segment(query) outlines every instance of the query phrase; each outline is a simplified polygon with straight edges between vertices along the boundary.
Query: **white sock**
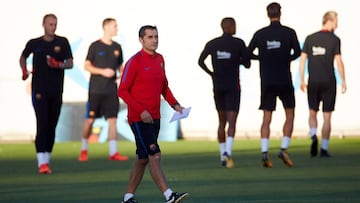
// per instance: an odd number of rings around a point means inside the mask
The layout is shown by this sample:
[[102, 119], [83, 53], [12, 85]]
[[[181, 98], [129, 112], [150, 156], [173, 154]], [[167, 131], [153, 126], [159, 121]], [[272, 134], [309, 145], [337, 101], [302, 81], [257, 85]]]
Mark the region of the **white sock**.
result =
[[169, 187], [163, 194], [166, 200], [169, 200], [170, 197], [173, 192]]
[[46, 163], [45, 157], [45, 153], [43, 152], [38, 152], [37, 155], [38, 167], [41, 167], [39, 166]]
[[224, 160], [223, 155], [225, 153], [226, 149], [226, 143], [224, 142], [220, 143], [219, 144], [220, 158], [221, 162], [222, 161]]
[[130, 193], [126, 193], [124, 196], [124, 201], [126, 201], [135, 196], [133, 195], [135, 194]]
[[268, 152], [269, 144], [269, 139], [267, 138], [261, 138], [261, 152]]
[[233, 148], [234, 137], [230, 137], [228, 136], [226, 140], [226, 151], [230, 157], [232, 154], [232, 146]]
[[329, 140], [327, 139], [322, 139], [321, 148], [325, 150], [328, 150], [329, 142]]
[[110, 140], [109, 143], [109, 152], [110, 156], [114, 155], [117, 151], [117, 140]]
[[84, 150], [87, 151], [88, 149], [88, 139], [82, 138], [82, 146], [81, 150], [84, 151]]
[[50, 164], [51, 154], [50, 152], [45, 152], [44, 159], [45, 157], [45, 162], [49, 164]]
[[281, 149], [287, 149], [289, 146], [291, 139], [290, 137], [284, 135], [282, 138], [281, 147]]
[[310, 128], [310, 136], [313, 137], [311, 136], [316, 135], [317, 131], [317, 128]]

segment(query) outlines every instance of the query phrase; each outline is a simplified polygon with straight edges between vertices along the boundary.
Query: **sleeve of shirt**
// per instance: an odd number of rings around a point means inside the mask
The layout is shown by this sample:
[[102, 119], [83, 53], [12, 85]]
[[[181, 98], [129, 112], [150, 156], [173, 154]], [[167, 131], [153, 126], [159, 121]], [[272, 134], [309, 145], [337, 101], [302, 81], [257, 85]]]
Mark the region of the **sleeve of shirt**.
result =
[[169, 87], [168, 82], [165, 71], [165, 64], [163, 58], [162, 59], [164, 65], [163, 69], [164, 73], [164, 82], [162, 92], [162, 94], [164, 98], [168, 103], [171, 106], [173, 106], [178, 103], [172, 92]]
[[26, 44], [24, 49], [21, 55], [26, 58], [32, 53], [31, 47], [32, 41], [33, 40], [29, 40]]
[[130, 59], [125, 65], [124, 71], [121, 80], [118, 90], [118, 96], [124, 100], [124, 101], [128, 106], [128, 108], [134, 109], [137, 113], [141, 114], [141, 113], [146, 110], [135, 100], [133, 95], [131, 93], [131, 89], [134, 83], [136, 75], [137, 67], [138, 66], [136, 60]]
[[67, 38], [64, 38], [65, 42], [66, 50], [64, 51], [66, 51], [65, 55], [65, 59], [73, 59], [72, 51], [71, 48], [70, 44]]
[[198, 60], [198, 64], [204, 71], [210, 75], [212, 75], [212, 73], [207, 66], [204, 61], [205, 61], [205, 60], [210, 53], [209, 51], [210, 47], [209, 49], [209, 45], [207, 42], [206, 46], [205, 46], [203, 51], [202, 51]]
[[257, 34], [256, 32], [253, 36], [253, 37], [250, 41], [249, 45], [247, 49], [246, 56], [246, 58], [250, 59], [254, 59], [258, 60], [259, 58], [259, 56], [254, 54], [253, 51], [254, 53], [255, 48], [257, 48]]
[[291, 61], [296, 59], [300, 56], [301, 52], [301, 51], [298, 39], [295, 31], [291, 32], [293, 33], [292, 41], [293, 55], [292, 53], [290, 60], [291, 58]]

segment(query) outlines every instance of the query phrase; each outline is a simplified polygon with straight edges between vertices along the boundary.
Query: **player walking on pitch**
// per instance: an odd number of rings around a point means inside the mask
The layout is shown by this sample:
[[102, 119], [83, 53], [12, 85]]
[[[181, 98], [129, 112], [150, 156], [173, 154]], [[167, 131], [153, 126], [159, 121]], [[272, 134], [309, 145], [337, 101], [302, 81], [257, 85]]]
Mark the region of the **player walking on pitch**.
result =
[[[322, 134], [322, 140], [320, 153], [320, 157], [329, 157], [328, 148], [331, 130], [331, 116], [335, 106], [336, 94], [336, 80], [334, 70], [334, 60], [335, 60], [342, 84], [342, 93], [345, 93], [347, 88], [346, 83], [344, 66], [341, 55], [340, 40], [334, 33], [338, 23], [337, 14], [335, 11], [329, 11], [324, 14], [322, 22], [323, 25], [321, 30], [306, 37], [300, 60], [300, 68], [301, 90], [304, 91], [307, 89], [308, 102], [309, 106], [309, 120], [310, 134], [312, 141], [310, 149], [310, 153], [311, 157], [317, 156], [318, 152], [318, 147], [317, 128], [318, 124], [317, 117], [317, 113], [319, 109], [320, 102], [322, 102], [323, 119]], [[305, 63], [308, 59], [308, 70], [309, 72], [307, 85], [305, 82]]]
[[[228, 168], [233, 168], [235, 165], [232, 156], [232, 150], [236, 129], [236, 125], [240, 104], [240, 99], [241, 89], [239, 75], [239, 70], [241, 64], [248, 68], [250, 67], [250, 60], [246, 60], [246, 46], [243, 40], [232, 36], [236, 33], [236, 23], [234, 19], [230, 17], [222, 18], [221, 27], [223, 31], [223, 35], [210, 41], [206, 44], [204, 49], [201, 53], [198, 62], [199, 66], [212, 78], [213, 84], [214, 99], [219, 121], [217, 135], [219, 146], [221, 164]], [[211, 55], [213, 71], [210, 70], [204, 62], [208, 55]]]
[[[290, 68], [291, 62], [300, 56], [300, 48], [296, 33], [293, 29], [282, 25], [280, 22], [281, 8], [280, 4], [274, 2], [267, 5], [267, 13], [270, 20], [270, 25], [257, 31], [254, 35], [249, 44], [249, 55], [254, 59], [259, 59], [260, 63], [261, 93], [261, 103], [259, 109], [263, 110], [263, 119], [261, 127], [261, 141], [262, 163], [263, 167], [271, 168], [272, 166], [268, 153], [269, 149], [270, 125], [272, 118], [272, 113], [276, 107], [276, 101], [278, 97], [281, 100], [284, 108], [286, 117], [283, 127], [283, 135], [280, 150], [278, 157], [288, 166], [294, 166], [287, 151], [290, 144], [293, 129], [295, 101], [294, 90]], [[258, 55], [253, 55], [254, 48], [258, 48]]]
[[29, 72], [27, 68], [26, 60], [31, 53], [33, 57], [32, 81], [31, 86], [33, 107], [36, 115], [36, 134], [35, 143], [39, 172], [41, 174], [48, 174], [52, 173], [50, 166], [50, 161], [55, 139], [55, 134], [56, 128], [60, 114], [62, 103], [62, 98], [64, 78], [64, 69], [68, 69], [73, 67], [73, 58], [69, 42], [66, 38], [55, 34], [57, 26], [57, 17], [53, 14], [46, 14], [43, 18], [44, 35], [40, 37], [29, 40], [26, 45], [20, 57], [19, 61], [22, 71], [22, 79], [25, 80], [29, 77]]

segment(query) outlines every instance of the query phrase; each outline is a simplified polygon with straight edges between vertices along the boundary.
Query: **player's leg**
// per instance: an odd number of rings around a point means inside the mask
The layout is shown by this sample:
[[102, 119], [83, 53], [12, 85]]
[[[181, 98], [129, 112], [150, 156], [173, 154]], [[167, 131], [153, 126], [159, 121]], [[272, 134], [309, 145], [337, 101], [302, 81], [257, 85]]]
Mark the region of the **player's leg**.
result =
[[39, 172], [40, 174], [44, 174], [51, 173], [51, 171], [49, 167], [48, 166], [47, 160], [45, 155], [46, 149], [47, 138], [48, 128], [47, 124], [48, 118], [48, 110], [47, 112], [48, 106], [48, 100], [45, 94], [33, 92], [32, 97], [33, 107], [35, 112], [36, 118], [36, 129], [35, 146]]
[[261, 89], [261, 101], [259, 109], [263, 110], [263, 118], [260, 130], [261, 140], [262, 166], [266, 168], [271, 168], [272, 166], [272, 162], [270, 161], [268, 153], [269, 149], [270, 130], [270, 126], [272, 119], [272, 113], [276, 106], [276, 98], [277, 98], [275, 93], [273, 87], [269, 86], [262, 86]]
[[81, 149], [80, 154], [78, 158], [79, 161], [88, 161], [88, 141], [92, 131], [92, 127], [95, 120], [96, 115], [96, 111], [95, 111], [97, 103], [95, 99], [97, 97], [95, 97], [90, 94], [89, 95], [89, 101], [86, 103], [85, 118], [83, 125], [82, 134], [81, 145]]
[[332, 111], [334, 111], [335, 104], [336, 98], [336, 84], [334, 80], [333, 83], [330, 84], [326, 86], [326, 88], [323, 92], [322, 96], [323, 100], [323, 117], [322, 136], [322, 140], [320, 153], [320, 157], [331, 157], [329, 153], [328, 152], [329, 141], [331, 132], [331, 119]]
[[321, 87], [317, 84], [308, 83], [307, 94], [307, 96], [309, 108], [309, 117], [308, 122], [310, 130], [311, 145], [310, 146], [310, 156], [313, 157], [317, 156], [318, 152], [318, 145], [317, 130], [318, 126], [317, 113], [318, 112], [321, 99], [320, 98], [320, 93]]
[[226, 166], [226, 162], [224, 156], [225, 151], [226, 153], [226, 132], [225, 130], [227, 122], [226, 117], [225, 107], [225, 103], [224, 92], [218, 91], [216, 92], [214, 92], [214, 100], [216, 108], [218, 115], [218, 121], [217, 138], [219, 146], [219, 152], [221, 164], [222, 166]]
[[55, 141], [56, 132], [56, 128], [59, 118], [61, 110], [62, 102], [62, 94], [57, 94], [59, 95], [48, 95], [48, 107], [49, 105], [48, 112], [48, 121], [47, 126], [48, 124], [48, 130], [46, 144], [45, 158], [48, 165], [50, 165], [51, 154], [52, 152]]
[[292, 85], [288, 85], [290, 86], [285, 86], [279, 87], [279, 97], [282, 102], [285, 112], [285, 121], [283, 125], [283, 135], [280, 150], [278, 154], [278, 156], [284, 163], [285, 164], [290, 167], [294, 165], [293, 164], [290, 158], [287, 150], [288, 150], [290, 143], [293, 131], [294, 121], [295, 97], [294, 93], [294, 89]]
[[286, 108], [285, 110], [286, 118], [283, 127], [283, 135], [280, 150], [278, 157], [283, 160], [284, 164], [285, 164], [290, 167], [293, 166], [293, 162], [291, 160], [287, 151], [287, 150], [289, 147], [293, 130], [294, 116], [294, 108]]

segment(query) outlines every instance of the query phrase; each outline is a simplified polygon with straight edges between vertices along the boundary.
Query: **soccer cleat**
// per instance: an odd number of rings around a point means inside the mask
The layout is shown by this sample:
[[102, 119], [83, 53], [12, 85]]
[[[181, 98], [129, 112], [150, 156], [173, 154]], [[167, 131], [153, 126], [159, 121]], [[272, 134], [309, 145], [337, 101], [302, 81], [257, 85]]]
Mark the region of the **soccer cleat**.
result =
[[225, 166], [227, 168], [234, 168], [235, 166], [233, 159], [232, 160], [231, 155], [230, 157], [226, 151], [223, 155], [224, 156]]
[[311, 137], [312, 141], [310, 149], [310, 153], [311, 157], [313, 157], [317, 156], [318, 152], [318, 140], [316, 135], [314, 135]]
[[41, 164], [39, 168], [39, 174], [51, 174], [52, 172], [49, 166], [49, 164], [45, 163], [47, 164]]
[[283, 163], [289, 167], [292, 167], [293, 165], [293, 163], [290, 158], [288, 152], [287, 154], [287, 150], [280, 150], [279, 155], [278, 153], [278, 157], [283, 161]]
[[325, 158], [330, 158], [331, 156], [328, 152], [327, 150], [321, 149], [320, 152], [320, 157]]
[[119, 152], [117, 152], [113, 155], [109, 156], [109, 160], [116, 161], [124, 161], [128, 160], [128, 157], [126, 156], [121, 155]]
[[272, 163], [269, 158], [267, 152], [264, 152], [262, 155], [262, 167], [267, 168], [272, 168]]
[[133, 197], [131, 198], [126, 201], [122, 201], [122, 203], [138, 203]]
[[221, 161], [221, 166], [226, 167], [226, 161], [224, 160]]
[[170, 199], [166, 200], [166, 203], [180, 203], [187, 199], [188, 195], [188, 193], [184, 192], [186, 193], [179, 193], [173, 192], [169, 198]]
[[88, 161], [88, 154], [87, 150], [81, 150], [80, 156], [79, 156], [78, 160], [82, 162]]

